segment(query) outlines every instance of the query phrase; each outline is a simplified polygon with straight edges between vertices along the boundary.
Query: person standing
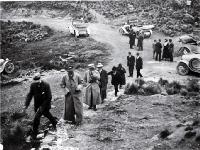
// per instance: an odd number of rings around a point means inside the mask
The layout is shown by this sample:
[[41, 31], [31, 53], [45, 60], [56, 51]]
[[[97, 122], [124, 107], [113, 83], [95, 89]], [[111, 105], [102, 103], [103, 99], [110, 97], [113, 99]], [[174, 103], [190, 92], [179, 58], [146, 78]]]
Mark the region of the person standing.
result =
[[159, 39], [159, 40], [156, 44], [155, 46], [156, 50], [156, 62], [157, 60], [161, 61], [161, 57], [162, 49], [161, 39]]
[[135, 54], [137, 55], [136, 58], [136, 65], [137, 75], [137, 79], [139, 77], [143, 77], [141, 73], [140, 72], [141, 69], [143, 69], [143, 61], [141, 57], [140, 58], [139, 53]]
[[137, 45], [138, 47], [139, 52], [140, 50], [143, 51], [143, 43], [144, 37], [143, 33], [140, 33], [138, 37], [138, 43]]
[[169, 58], [169, 48], [168, 50], [169, 46], [168, 41], [166, 38], [165, 41], [163, 45], [163, 52], [162, 59], [165, 60]]
[[152, 43], [153, 53], [153, 59], [155, 59], [156, 50], [155, 46], [157, 42], [157, 40], [154, 40], [153, 45]]
[[169, 57], [171, 62], [173, 62], [173, 57], [174, 49], [174, 45], [171, 38], [170, 40], [169, 38]]
[[133, 49], [133, 46], [135, 46], [135, 42], [136, 34], [132, 27], [132, 25], [130, 25], [129, 39], [130, 49]]
[[107, 97], [107, 88], [108, 78], [107, 71], [103, 69], [103, 65], [100, 63], [98, 63], [97, 66], [98, 70], [100, 74], [100, 84], [99, 82], [100, 91], [102, 102], [103, 103], [105, 98]]
[[121, 86], [126, 84], [126, 80], [125, 75], [126, 71], [124, 67], [123, 67], [121, 63], [120, 63], [117, 68], [117, 70], [119, 73], [121, 77], [120, 84], [120, 88], [121, 88], [123, 87]]
[[83, 102], [89, 106], [88, 110], [89, 109], [93, 109], [94, 111], [98, 110], [96, 109], [96, 105], [101, 104], [101, 99], [100, 90], [99, 86], [100, 74], [95, 68], [94, 64], [90, 64], [88, 65], [89, 69], [90, 70], [86, 71], [84, 79], [85, 83], [87, 84], [85, 96], [85, 101]]
[[129, 52], [127, 58], [127, 65], [129, 69], [129, 77], [133, 77], [133, 72], [135, 64], [135, 57], [130, 53], [132, 52]]
[[36, 73], [33, 78], [33, 83], [31, 83], [30, 89], [28, 94], [27, 95], [24, 108], [24, 112], [26, 112], [26, 110], [30, 104], [30, 103], [33, 97], [34, 99], [34, 108], [35, 114], [33, 122], [33, 130], [32, 139], [36, 139], [38, 132], [38, 128], [40, 123], [40, 119], [42, 115], [43, 115], [49, 119], [53, 126], [53, 129], [56, 130], [56, 126], [57, 122], [56, 120], [49, 111], [50, 111], [51, 107], [51, 102], [52, 96], [50, 86], [48, 83], [42, 80], [41, 81], [41, 77], [40, 73]]
[[119, 92], [118, 87], [120, 83], [121, 77], [118, 71], [117, 72], [117, 68], [114, 66], [113, 65], [112, 71], [108, 72], [108, 75], [111, 75], [112, 79], [111, 80], [111, 84], [114, 85], [115, 91], [115, 96], [117, 96], [118, 90]]
[[65, 101], [64, 108], [63, 119], [72, 123], [73, 124], [80, 125], [82, 121], [83, 117], [83, 112], [82, 95], [82, 88], [83, 80], [77, 72], [75, 72], [72, 66], [69, 66], [67, 69], [67, 74], [64, 76], [63, 76], [61, 84], [61, 88], [63, 88], [65, 96]]

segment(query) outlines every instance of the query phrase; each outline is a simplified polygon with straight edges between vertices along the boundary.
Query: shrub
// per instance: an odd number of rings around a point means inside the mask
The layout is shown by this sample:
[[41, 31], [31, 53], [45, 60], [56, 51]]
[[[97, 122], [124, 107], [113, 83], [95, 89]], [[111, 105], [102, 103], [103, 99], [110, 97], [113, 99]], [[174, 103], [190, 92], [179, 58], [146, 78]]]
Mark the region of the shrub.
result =
[[151, 81], [149, 81], [145, 83], [142, 87], [143, 88], [146, 95], [150, 95], [157, 94], [161, 93], [161, 88], [159, 84], [155, 82]]
[[170, 83], [166, 86], [166, 90], [167, 94], [171, 95], [176, 94], [178, 94], [179, 93], [182, 86], [181, 86], [179, 82], [175, 81], [174, 81]]
[[145, 83], [146, 82], [142, 79], [139, 78], [134, 81], [140, 86], [138, 87], [142, 87]]
[[189, 92], [199, 92], [200, 90], [199, 80], [197, 79], [191, 79], [193, 80], [189, 80], [186, 87]]
[[185, 88], [181, 88], [180, 93], [182, 96], [186, 96], [188, 94], [188, 90]]
[[130, 83], [132, 84], [128, 83], [125, 87], [124, 94], [137, 94], [139, 89], [138, 85], [134, 83]]
[[165, 79], [160, 78], [158, 82], [161, 86], [165, 86], [169, 84], [168, 80], [163, 80]]

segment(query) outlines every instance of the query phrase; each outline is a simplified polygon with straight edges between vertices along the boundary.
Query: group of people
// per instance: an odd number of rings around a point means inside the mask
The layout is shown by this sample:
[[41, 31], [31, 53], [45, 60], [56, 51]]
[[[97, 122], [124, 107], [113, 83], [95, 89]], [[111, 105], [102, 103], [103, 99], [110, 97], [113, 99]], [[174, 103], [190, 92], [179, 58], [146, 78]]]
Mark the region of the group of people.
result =
[[[89, 64], [88, 69], [85, 73], [83, 79], [78, 72], [74, 71], [74, 67], [70, 66], [66, 69], [67, 71], [66, 75], [63, 76], [60, 86], [63, 91], [65, 100], [64, 103], [64, 110], [62, 118], [66, 121], [73, 124], [80, 125], [82, 121], [83, 117], [83, 102], [90, 107], [87, 108], [95, 111], [97, 110], [96, 105], [102, 104], [107, 97], [107, 93], [108, 75], [112, 76], [111, 82], [115, 89], [115, 96], [117, 96], [118, 88], [119, 87], [121, 88], [126, 83], [125, 76], [126, 71], [124, 67], [120, 64], [116, 68], [115, 65], [109, 73], [103, 69], [103, 65], [99, 62], [96, 68], [94, 64]], [[40, 119], [42, 115], [43, 115], [49, 119], [53, 126], [52, 125], [53, 130], [56, 130], [57, 121], [50, 112], [52, 95], [50, 85], [45, 81], [41, 79], [41, 73], [36, 73], [33, 78], [33, 83], [31, 83], [30, 89], [26, 97], [24, 108], [24, 113], [28, 107], [30, 103], [32, 98], [34, 98], [34, 108], [35, 114], [33, 122], [33, 128], [32, 139], [36, 139], [38, 132], [38, 128], [40, 123]], [[85, 89], [85, 92], [82, 91]]]
[[[130, 27], [129, 31], [130, 29], [129, 34], [129, 41], [130, 49], [133, 49], [133, 46], [135, 46], [136, 33], [133, 29], [133, 27], [134, 26], [130, 25]], [[143, 44], [144, 36], [142, 32], [140, 34], [139, 32], [138, 39], [137, 37], [138, 41], [137, 45], [139, 52], [141, 50], [142, 52], [143, 48]]]
[[153, 45], [152, 43], [153, 53], [153, 59], [160, 61], [163, 60], [168, 60], [172, 62], [173, 62], [173, 61], [174, 45], [172, 41], [172, 39], [165, 39], [165, 40], [164, 44], [161, 43], [161, 39], [157, 40], [159, 41], [155, 40], [154, 41]]

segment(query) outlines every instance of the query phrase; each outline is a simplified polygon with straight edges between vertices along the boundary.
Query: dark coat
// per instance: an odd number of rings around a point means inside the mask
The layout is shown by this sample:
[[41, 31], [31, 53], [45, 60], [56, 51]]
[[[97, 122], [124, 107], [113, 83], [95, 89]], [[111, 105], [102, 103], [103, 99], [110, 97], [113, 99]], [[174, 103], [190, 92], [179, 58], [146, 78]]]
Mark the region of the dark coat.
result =
[[161, 53], [162, 49], [162, 44], [159, 42], [158, 41], [155, 45], [155, 50], [157, 53]]
[[121, 77], [120, 83], [121, 85], [125, 85], [126, 84], [126, 80], [125, 75], [126, 72], [125, 68], [121, 67], [120, 69], [118, 66], [117, 70], [119, 73]]
[[143, 61], [141, 57], [137, 58], [136, 59], [136, 69], [143, 69]]
[[103, 69], [102, 70], [100, 74], [100, 86], [99, 84], [100, 88], [107, 88], [108, 78], [107, 71]]
[[134, 66], [135, 64], [135, 57], [131, 55], [131, 57], [127, 56], [127, 66]]
[[121, 78], [121, 77], [118, 71], [117, 71], [115, 75], [113, 71], [111, 71], [107, 74], [112, 76], [111, 83], [113, 85], [119, 85], [121, 81], [120, 82]]
[[144, 36], [140, 34], [138, 37], [138, 46], [143, 44], [144, 37], [142, 37]]
[[169, 58], [169, 44], [167, 42], [167, 44], [163, 46], [163, 58]]
[[129, 44], [135, 44], [136, 33], [132, 30], [130, 30], [129, 37]]
[[51, 102], [52, 96], [50, 86], [49, 84], [43, 81], [39, 82], [41, 83], [33, 83], [31, 84], [29, 93], [27, 95], [26, 99], [25, 106], [28, 107], [31, 101], [32, 97], [34, 97], [34, 108], [36, 112], [39, 107], [42, 107], [43, 110], [50, 109], [51, 107]]

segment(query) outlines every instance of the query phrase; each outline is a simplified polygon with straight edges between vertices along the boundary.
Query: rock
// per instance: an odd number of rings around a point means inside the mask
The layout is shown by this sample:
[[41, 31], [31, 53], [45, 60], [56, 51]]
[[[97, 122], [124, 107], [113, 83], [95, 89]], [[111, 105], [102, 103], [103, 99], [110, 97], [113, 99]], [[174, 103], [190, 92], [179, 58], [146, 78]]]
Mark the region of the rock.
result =
[[186, 133], [184, 137], [187, 138], [191, 138], [195, 136], [196, 135], [196, 131], [190, 131], [186, 132]]
[[160, 133], [160, 138], [164, 139], [168, 137], [170, 134], [170, 133], [167, 129], [163, 131]]

